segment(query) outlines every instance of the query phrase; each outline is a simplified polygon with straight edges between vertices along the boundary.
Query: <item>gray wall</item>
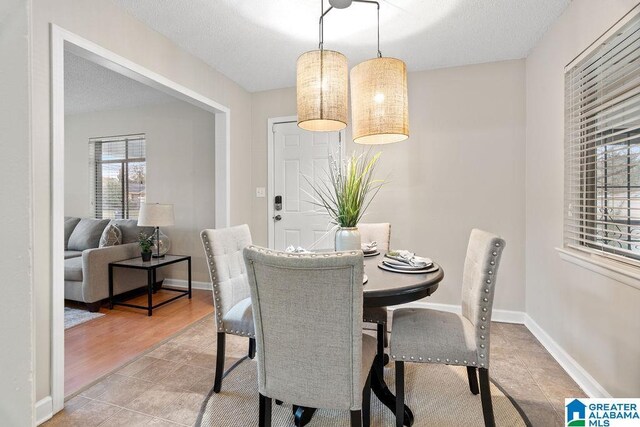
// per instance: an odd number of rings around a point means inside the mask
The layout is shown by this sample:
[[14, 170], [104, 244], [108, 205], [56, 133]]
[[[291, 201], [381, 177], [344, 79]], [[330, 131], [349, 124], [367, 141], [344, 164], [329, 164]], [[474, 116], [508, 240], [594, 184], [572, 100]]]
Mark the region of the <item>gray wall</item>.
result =
[[0, 84], [0, 131], [2, 137], [2, 166], [0, 170], [0, 215], [3, 219], [2, 243], [0, 247], [0, 270], [3, 276], [2, 297], [2, 308], [0, 312], [0, 335], [2, 342], [0, 349], [0, 418], [2, 425], [28, 426], [33, 424], [34, 387], [33, 374], [33, 283], [31, 274], [32, 264], [31, 252], [32, 246], [31, 222], [32, 216], [32, 189], [30, 151], [30, 101], [29, 90], [31, 73], [29, 67], [30, 48], [29, 13], [30, 2], [23, 0], [3, 0], [0, 4]]
[[573, 2], [527, 58], [527, 94], [526, 215], [527, 223], [526, 272], [527, 278], [526, 309], [530, 317], [541, 327], [614, 397], [637, 397], [640, 393], [640, 365], [637, 358], [640, 352], [640, 290], [561, 259], [555, 249], [562, 246], [563, 209], [564, 67], [568, 64], [636, 4], [636, 0], [620, 0], [604, 2], [600, 0], [582, 0]]
[[[392, 246], [405, 248], [433, 258], [443, 266], [446, 273], [444, 282], [428, 301], [451, 304], [460, 304], [462, 269], [470, 230], [476, 226], [501, 234], [507, 241], [495, 305], [499, 309], [523, 311], [525, 303], [524, 241], [525, 89], [525, 62], [517, 60], [429, 71], [409, 73], [410, 139], [400, 143], [374, 147], [382, 152], [379, 175], [389, 181], [372, 204], [365, 219], [369, 222], [392, 222]], [[267, 118], [296, 115], [295, 88], [253, 93], [252, 116], [252, 187], [267, 187]], [[267, 241], [267, 199], [254, 196], [252, 231], [256, 243], [265, 245]], [[363, 150], [361, 146], [349, 142], [346, 151]], [[351, 140], [348, 128], [346, 141]]]
[[[211, 228], [214, 222], [214, 140], [215, 136], [214, 115], [184, 102], [177, 101], [165, 104], [65, 116], [65, 215], [87, 217], [91, 215], [90, 202], [89, 138], [102, 136], [146, 133], [147, 167], [147, 202], [174, 203], [175, 226], [162, 228], [171, 239], [171, 253], [192, 255], [193, 280], [209, 282], [208, 272], [198, 232], [205, 228]], [[167, 268], [168, 278], [187, 280], [185, 266], [179, 264]]]

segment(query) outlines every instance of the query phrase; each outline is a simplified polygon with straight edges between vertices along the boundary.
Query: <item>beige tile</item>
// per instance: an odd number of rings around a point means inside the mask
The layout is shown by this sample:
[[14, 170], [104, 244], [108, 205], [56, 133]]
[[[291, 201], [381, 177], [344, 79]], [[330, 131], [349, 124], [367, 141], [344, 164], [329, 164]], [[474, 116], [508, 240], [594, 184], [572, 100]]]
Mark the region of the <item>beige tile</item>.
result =
[[157, 418], [154, 418], [149, 422], [148, 426], [157, 427], [176, 427], [181, 425], [170, 421]]
[[137, 427], [148, 426], [155, 419], [150, 416], [127, 410], [122, 408], [122, 410], [105, 420], [99, 427]]
[[498, 322], [494, 322], [496, 323], [492, 323], [493, 330], [499, 334], [506, 337], [507, 336], [512, 339], [529, 339], [534, 338], [533, 334], [527, 329], [527, 327], [521, 324], [517, 324]]
[[180, 361], [181, 353], [186, 354], [187, 350], [183, 349], [172, 341], [170, 341], [155, 349], [147, 354], [147, 356], [166, 360]]
[[[195, 350], [188, 350], [185, 355], [187, 357], [182, 361], [186, 364], [198, 366], [204, 368], [211, 369], [215, 367], [216, 357], [215, 348], [212, 347], [208, 348], [203, 348]], [[226, 352], [227, 357], [232, 356], [231, 352]]]
[[563, 420], [553, 409], [546, 405], [543, 405], [536, 402], [531, 402], [527, 400], [518, 400], [518, 404], [525, 413], [531, 423], [532, 427], [560, 427], [564, 425]]
[[[96, 393], [102, 390], [102, 393], [97, 395], [94, 399], [120, 406], [132, 401], [149, 389], [153, 383], [135, 378], [118, 375], [112, 375], [103, 382], [98, 384], [91, 389], [96, 388]], [[90, 394], [95, 393], [90, 389], [86, 391]]]
[[208, 382], [213, 385], [215, 373], [214, 369], [203, 368], [198, 366], [181, 364], [168, 375], [156, 382], [159, 384], [178, 389], [189, 390], [198, 382]]
[[124, 407], [135, 411], [154, 416], [164, 418], [162, 415], [166, 413], [167, 408], [172, 406], [173, 404], [183, 392], [183, 390], [171, 388], [163, 385], [154, 385], [142, 393], [136, 398], [127, 402], [123, 403]]
[[143, 356], [122, 368], [116, 373], [125, 376], [133, 376], [137, 373], [145, 369], [151, 365], [159, 359], [155, 359], [157, 358], [147, 356]]
[[117, 379], [117, 375], [111, 375], [93, 385], [82, 392], [81, 392], [79, 396], [85, 397], [93, 399], [104, 393], [109, 385]]
[[81, 396], [76, 396], [71, 399], [65, 402], [64, 405], [64, 411], [70, 413], [74, 412], [78, 409], [90, 402], [91, 402], [91, 399]]
[[97, 426], [118, 412], [123, 409], [103, 402], [91, 401], [72, 411], [68, 411], [64, 410], [54, 416], [52, 420], [48, 421], [45, 425], [48, 427], [92, 427]]
[[133, 377], [153, 382], [157, 382], [170, 374], [181, 365], [178, 362], [161, 359], [154, 359], [153, 363], [148, 366], [140, 371], [133, 375]]
[[490, 373], [492, 379], [498, 383], [505, 391], [508, 394], [517, 401], [527, 401], [533, 404], [538, 404], [545, 407], [550, 411], [554, 411], [546, 396], [525, 367], [506, 362], [497, 362], [493, 361]]

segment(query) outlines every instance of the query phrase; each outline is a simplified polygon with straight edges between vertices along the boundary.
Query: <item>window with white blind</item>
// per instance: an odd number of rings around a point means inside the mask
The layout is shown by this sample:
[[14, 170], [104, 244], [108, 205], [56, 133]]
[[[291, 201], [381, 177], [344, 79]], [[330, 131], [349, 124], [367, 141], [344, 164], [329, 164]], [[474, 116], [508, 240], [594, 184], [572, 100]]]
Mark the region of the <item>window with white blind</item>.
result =
[[565, 204], [564, 243], [566, 247], [595, 253], [640, 266], [640, 17], [637, 13], [597, 43], [592, 51], [582, 55], [575, 64], [568, 67], [565, 74]]
[[90, 157], [92, 185], [91, 203], [95, 218], [125, 219], [138, 217], [141, 202], [145, 202], [146, 192], [146, 150], [145, 145], [146, 139], [144, 134], [96, 138], [90, 139]]

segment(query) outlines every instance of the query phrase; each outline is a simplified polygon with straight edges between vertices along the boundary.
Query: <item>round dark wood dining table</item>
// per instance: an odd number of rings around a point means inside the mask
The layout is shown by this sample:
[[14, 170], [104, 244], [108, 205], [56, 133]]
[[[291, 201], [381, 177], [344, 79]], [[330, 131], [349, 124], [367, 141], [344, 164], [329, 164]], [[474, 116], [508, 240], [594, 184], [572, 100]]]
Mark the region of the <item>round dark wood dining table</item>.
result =
[[[444, 277], [444, 271], [440, 266], [434, 263], [438, 268], [436, 271], [418, 274], [393, 272], [381, 269], [377, 266], [382, 261], [383, 255], [364, 258], [364, 273], [369, 279], [363, 286], [364, 307], [384, 307], [408, 303], [424, 298], [435, 292]], [[378, 354], [374, 361], [371, 382], [372, 390], [379, 400], [395, 414], [396, 410], [396, 400], [384, 380], [384, 366], [388, 360], [388, 356]], [[311, 419], [316, 409], [303, 407], [294, 407], [295, 421], [297, 426], [305, 426]], [[411, 426], [414, 420], [413, 414], [410, 408], [405, 405], [405, 414], [404, 418], [405, 424]]]

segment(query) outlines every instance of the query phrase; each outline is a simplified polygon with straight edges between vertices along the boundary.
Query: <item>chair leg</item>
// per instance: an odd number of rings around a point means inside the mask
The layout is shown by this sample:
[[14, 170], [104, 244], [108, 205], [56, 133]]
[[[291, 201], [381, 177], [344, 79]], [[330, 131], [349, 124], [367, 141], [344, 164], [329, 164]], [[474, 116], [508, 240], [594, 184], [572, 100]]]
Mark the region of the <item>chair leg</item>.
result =
[[384, 370], [384, 347], [385, 349], [384, 340], [385, 335], [386, 337], [385, 328], [385, 324], [377, 324], [377, 356], [378, 354], [377, 363], [381, 363], [380, 370]]
[[362, 411], [358, 410], [352, 410], [351, 413], [351, 424], [350, 422], [351, 427], [362, 427]]
[[495, 427], [495, 423], [493, 410], [491, 397], [489, 376], [488, 369], [484, 368], [479, 368], [480, 391], [481, 395], [481, 400], [482, 404], [485, 427]]
[[366, 382], [363, 390], [362, 407], [362, 423], [363, 427], [370, 427], [370, 416], [371, 394], [371, 379], [373, 368], [371, 368]]
[[388, 327], [388, 323], [385, 322], [384, 327], [384, 347], [387, 348], [388, 348], [389, 344], [389, 335], [387, 325]]
[[271, 427], [272, 415], [271, 416], [272, 406], [272, 399], [261, 394], [259, 394], [259, 427]]
[[225, 342], [226, 334], [223, 332], [217, 332], [217, 344], [216, 365], [216, 369], [215, 376], [213, 392], [219, 393], [221, 389], [222, 379], [224, 371], [225, 355]]
[[467, 371], [470, 390], [472, 394], [476, 395], [479, 393], [478, 382], [477, 373], [476, 368], [471, 366], [467, 366]]
[[404, 362], [400, 361], [395, 361], [395, 371], [396, 393], [396, 427], [403, 427], [404, 421], [404, 405], [405, 401], [404, 388]]
[[254, 359], [255, 356], [256, 346], [255, 338], [249, 338], [249, 345], [248, 352], [248, 356], [250, 359]]

